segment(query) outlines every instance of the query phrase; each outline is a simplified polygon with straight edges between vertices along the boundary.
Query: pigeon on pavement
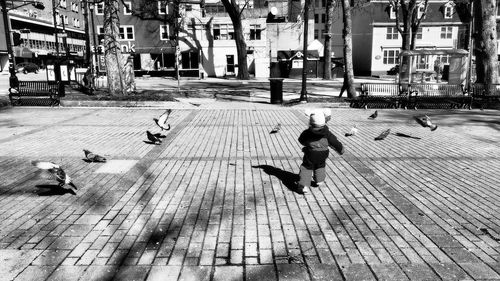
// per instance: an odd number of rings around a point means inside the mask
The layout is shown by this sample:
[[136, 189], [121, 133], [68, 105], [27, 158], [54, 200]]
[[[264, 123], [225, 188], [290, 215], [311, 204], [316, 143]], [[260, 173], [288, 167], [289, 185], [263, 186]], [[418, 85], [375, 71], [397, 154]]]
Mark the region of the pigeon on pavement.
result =
[[[75, 191], [77, 188], [70, 177], [60, 166], [56, 164], [51, 162], [37, 161], [32, 161], [32, 165], [42, 170], [43, 170], [47, 171], [53, 175], [58, 182], [59, 187], [64, 188], [69, 190], [74, 194], [76, 194]], [[68, 188], [66, 188], [66, 184], [67, 185], [71, 186]]]
[[351, 128], [350, 132], [346, 133], [345, 135], [346, 137], [351, 136], [353, 136], [357, 134], [358, 130], [356, 125], [355, 125]]
[[373, 119], [377, 118], [378, 115], [378, 111], [376, 110], [373, 114], [369, 116], [369, 119]]
[[157, 137], [149, 131], [146, 131], [148, 140], [155, 144], [159, 144], [158, 145], [162, 143], [162, 141]]
[[270, 133], [270, 134], [274, 134], [279, 132], [281, 128], [281, 124], [279, 122], [272, 130]]
[[430, 118], [426, 115], [424, 116], [414, 116], [414, 118], [421, 126], [425, 127], [429, 127], [431, 131], [435, 131], [438, 127], [437, 125], [433, 124]]
[[171, 109], [167, 109], [158, 119], [155, 118], [153, 119], [158, 126], [163, 130], [170, 130], [170, 124], [167, 124], [166, 122], [172, 110]]
[[390, 129], [386, 129], [388, 130], [383, 131], [380, 135], [375, 138], [375, 140], [382, 140], [386, 138], [390, 133]]
[[91, 162], [106, 162], [106, 158], [97, 154], [95, 154], [88, 150], [84, 149], [83, 150], [85, 154], [86, 159], [90, 161]]

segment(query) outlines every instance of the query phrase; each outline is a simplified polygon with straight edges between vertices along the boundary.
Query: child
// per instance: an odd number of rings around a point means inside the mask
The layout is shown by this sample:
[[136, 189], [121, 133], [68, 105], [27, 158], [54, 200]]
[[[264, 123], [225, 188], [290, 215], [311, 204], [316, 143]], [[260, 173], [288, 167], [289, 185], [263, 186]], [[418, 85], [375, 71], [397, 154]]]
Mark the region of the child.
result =
[[303, 193], [306, 193], [311, 183], [311, 178], [314, 172], [314, 179], [317, 186], [321, 186], [324, 182], [326, 176], [325, 173], [325, 163], [329, 153], [329, 146], [333, 147], [341, 156], [344, 152], [343, 146], [329, 130], [326, 124], [325, 114], [321, 112], [317, 112], [310, 115], [309, 128], [302, 132], [298, 140], [305, 147], [301, 150], [304, 152], [303, 162], [300, 168], [298, 187]]

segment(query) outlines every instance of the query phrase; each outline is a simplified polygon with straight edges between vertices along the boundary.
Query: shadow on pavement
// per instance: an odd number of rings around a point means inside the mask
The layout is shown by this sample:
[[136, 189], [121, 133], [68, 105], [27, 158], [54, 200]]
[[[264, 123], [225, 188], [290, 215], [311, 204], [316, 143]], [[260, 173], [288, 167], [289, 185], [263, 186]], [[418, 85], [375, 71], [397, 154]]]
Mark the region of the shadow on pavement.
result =
[[299, 175], [294, 173], [282, 170], [273, 166], [267, 165], [254, 165], [256, 166], [252, 166], [252, 168], [258, 168], [263, 170], [268, 175], [277, 177], [289, 190], [294, 192], [297, 193], [302, 194], [302, 192], [298, 190], [297, 185], [295, 184], [299, 179]]
[[77, 195], [76, 194], [73, 190], [63, 188], [58, 185], [46, 184], [42, 184], [44, 185], [36, 185], [36, 187], [42, 190], [41, 192], [37, 191], [38, 196], [50, 196], [63, 195], [69, 193], [73, 195]]

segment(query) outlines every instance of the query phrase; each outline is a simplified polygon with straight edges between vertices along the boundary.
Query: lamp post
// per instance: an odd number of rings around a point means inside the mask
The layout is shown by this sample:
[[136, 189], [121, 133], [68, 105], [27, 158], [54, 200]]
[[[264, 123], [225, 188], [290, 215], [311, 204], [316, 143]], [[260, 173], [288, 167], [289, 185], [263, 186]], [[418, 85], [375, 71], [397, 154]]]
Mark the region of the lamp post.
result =
[[[11, 32], [9, 14], [8, 15], [9, 10], [16, 9], [23, 6], [31, 4], [38, 9], [44, 9], [45, 7], [42, 2], [34, 1], [23, 1], [21, 5], [9, 7], [10, 9], [7, 8], [6, 0], [0, 0], [1, 9], [3, 17], [5, 33], [7, 50], [9, 63], [9, 73], [10, 71], [9, 84], [10, 88], [17, 88], [19, 85], [19, 81], [16, 75], [15, 70], [15, 56], [13, 52], [12, 41], [13, 41]], [[16, 1], [12, 0], [12, 4]]]
[[94, 49], [93, 47], [94, 60], [94, 64], [95, 68], [93, 68], [93, 73], [95, 70], [95, 75], [98, 75], [98, 66], [97, 47], [96, 36], [95, 32], [94, 15], [94, 11], [95, 5], [93, 2], [92, 5], [89, 5], [91, 22], [92, 36], [93, 43]]
[[59, 46], [58, 35], [57, 18], [56, 9], [57, 5], [55, 0], [52, 0], [52, 9], [54, 28], [55, 43], [56, 53], [56, 58], [54, 67], [55, 73], [55, 80], [57, 81], [61, 81], [60, 65], [59, 58]]
[[90, 36], [89, 35], [88, 8], [88, 4], [87, 0], [83, 0], [82, 2], [83, 8], [84, 21], [85, 39], [85, 67], [89, 67], [91, 64], [92, 66], [91, 59]]

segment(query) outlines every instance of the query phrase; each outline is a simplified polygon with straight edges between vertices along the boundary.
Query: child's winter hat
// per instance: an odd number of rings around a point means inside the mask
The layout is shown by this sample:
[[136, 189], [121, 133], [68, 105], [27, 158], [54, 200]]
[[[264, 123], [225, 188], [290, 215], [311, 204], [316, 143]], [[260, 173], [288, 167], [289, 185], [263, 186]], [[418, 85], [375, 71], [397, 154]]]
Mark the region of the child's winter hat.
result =
[[310, 126], [316, 127], [320, 127], [324, 126], [326, 122], [325, 121], [325, 115], [322, 113], [314, 113], [310, 115], [310, 120], [309, 122]]

